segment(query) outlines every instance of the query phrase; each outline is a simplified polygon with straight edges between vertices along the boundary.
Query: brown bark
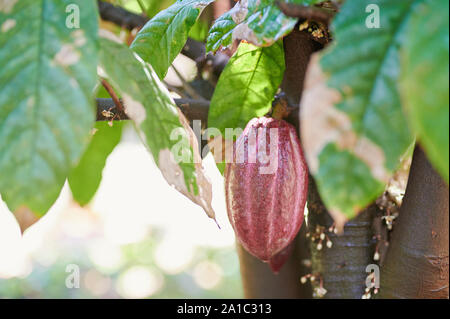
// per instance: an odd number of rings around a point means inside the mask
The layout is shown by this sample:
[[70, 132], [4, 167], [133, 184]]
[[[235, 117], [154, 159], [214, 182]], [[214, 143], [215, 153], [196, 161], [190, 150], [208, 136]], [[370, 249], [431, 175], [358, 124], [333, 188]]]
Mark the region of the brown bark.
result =
[[[321, 200], [311, 176], [308, 194], [308, 227], [310, 231], [310, 244], [312, 269], [311, 274], [316, 277], [313, 287], [319, 287], [320, 280], [326, 291], [322, 298], [329, 299], [360, 299], [364, 293], [367, 275], [366, 270], [367, 265], [376, 263], [373, 260], [375, 242], [373, 238], [372, 221], [379, 212], [376, 205], [371, 205], [344, 226], [344, 231], [342, 235], [337, 235], [332, 231], [333, 220], [327, 211]], [[320, 243], [319, 234], [324, 233], [325, 239]], [[331, 248], [327, 247], [328, 240], [332, 243]]]
[[[304, 249], [304, 259], [308, 258], [307, 253], [311, 254], [311, 268], [306, 271], [317, 278], [312, 284], [316, 289], [322, 285], [327, 291], [323, 298], [361, 298], [364, 293], [367, 265], [373, 262], [374, 243], [372, 225], [373, 217], [381, 215], [378, 209], [374, 204], [353, 220], [346, 224], [343, 235], [338, 236], [331, 232], [326, 231], [327, 240], [323, 241], [321, 250], [317, 249], [318, 242], [309, 241], [310, 250]], [[304, 77], [309, 60], [312, 53], [322, 48], [321, 44], [312, 40], [306, 32], [298, 31], [296, 27], [284, 40], [286, 71], [282, 86], [288, 100], [289, 105], [299, 105], [303, 88]], [[308, 228], [311, 235], [315, 232], [317, 227], [327, 230], [332, 226], [333, 222], [321, 200], [313, 178], [310, 177], [308, 193], [308, 207], [309, 213]], [[298, 112], [292, 112], [287, 120], [298, 127]], [[332, 242], [332, 248], [325, 246], [328, 239]], [[309, 279], [305, 285], [310, 285]]]
[[301, 263], [301, 257], [304, 253], [306, 248], [305, 234], [306, 228], [304, 223], [295, 242], [295, 245], [293, 252], [289, 259], [283, 266], [278, 274], [274, 274], [267, 263], [261, 261], [247, 252], [241, 245], [237, 244], [237, 249], [240, 262], [240, 268], [245, 298], [261, 298], [280, 299], [307, 298], [311, 296], [309, 286], [301, 285], [299, 279], [307, 272]]
[[408, 183], [396, 227], [394, 229], [384, 265], [381, 271], [380, 298], [449, 298], [449, 187], [432, 167], [423, 151], [419, 147], [415, 148]]
[[[207, 118], [209, 107], [209, 101], [202, 100], [186, 99], [174, 99], [175, 103], [190, 121], [196, 120], [200, 120], [202, 122], [202, 126], [206, 126], [207, 122]], [[118, 110], [113, 100], [109, 98], [96, 98], [97, 110], [97, 121], [109, 121], [113, 119], [116, 120], [125, 120], [129, 119], [124, 110]], [[119, 102], [123, 103], [122, 101]]]
[[318, 21], [328, 25], [331, 21], [335, 13], [335, 10], [331, 10], [327, 8], [325, 8], [314, 6], [303, 5], [299, 4], [276, 1], [276, 4], [285, 15], [288, 16], [302, 19]]
[[[312, 41], [310, 37], [306, 32], [300, 31], [295, 27], [294, 30], [287, 36], [283, 40], [285, 55], [285, 65], [286, 69], [282, 84], [282, 88], [287, 98], [289, 106], [298, 106], [300, 101], [303, 88], [303, 84], [307, 67], [312, 53], [318, 50], [322, 47], [319, 43]], [[298, 127], [298, 114], [293, 114], [292, 119], [296, 118], [295, 121]]]

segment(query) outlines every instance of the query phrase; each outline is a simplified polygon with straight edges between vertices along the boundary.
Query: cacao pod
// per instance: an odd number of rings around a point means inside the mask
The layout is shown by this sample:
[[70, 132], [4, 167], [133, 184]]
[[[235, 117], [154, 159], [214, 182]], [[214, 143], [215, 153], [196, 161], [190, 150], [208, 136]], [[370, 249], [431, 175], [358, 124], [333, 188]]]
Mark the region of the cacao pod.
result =
[[276, 274], [277, 274], [289, 258], [293, 250], [294, 246], [294, 242], [291, 242], [288, 246], [283, 249], [269, 260], [269, 265], [272, 271]]
[[228, 216], [237, 238], [244, 248], [250, 253], [260, 259], [267, 262], [291, 243], [301, 227], [304, 217], [304, 209], [306, 201], [308, 178], [307, 168], [296, 130], [292, 125], [282, 120], [264, 117], [252, 119], [247, 125], [240, 137], [236, 140], [233, 161], [227, 163], [225, 173], [225, 191]]

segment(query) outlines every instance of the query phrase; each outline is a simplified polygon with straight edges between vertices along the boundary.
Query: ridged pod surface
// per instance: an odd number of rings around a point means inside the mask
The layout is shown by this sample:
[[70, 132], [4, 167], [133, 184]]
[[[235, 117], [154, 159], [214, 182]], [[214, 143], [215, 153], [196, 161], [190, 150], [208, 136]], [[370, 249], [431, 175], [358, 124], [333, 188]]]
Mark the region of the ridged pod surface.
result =
[[277, 274], [285, 263], [286, 263], [290, 256], [294, 248], [294, 242], [291, 242], [290, 244], [275, 255], [268, 261], [269, 266], [271, 269], [273, 273]]
[[234, 151], [234, 160], [226, 165], [225, 176], [225, 192], [228, 216], [238, 239], [244, 248], [251, 254], [264, 261], [268, 261], [291, 243], [297, 234], [303, 222], [307, 192], [308, 178], [307, 168], [295, 127], [285, 121], [271, 118], [253, 118], [247, 125], [243, 133], [236, 141]]

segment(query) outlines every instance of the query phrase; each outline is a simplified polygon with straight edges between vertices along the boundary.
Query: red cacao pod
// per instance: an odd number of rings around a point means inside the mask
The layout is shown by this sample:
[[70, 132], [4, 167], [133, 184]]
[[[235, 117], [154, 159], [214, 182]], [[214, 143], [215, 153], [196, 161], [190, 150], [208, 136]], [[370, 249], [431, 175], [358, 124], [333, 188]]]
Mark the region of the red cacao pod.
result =
[[225, 177], [225, 192], [228, 216], [237, 238], [245, 249], [250, 253], [260, 259], [267, 262], [291, 243], [301, 227], [304, 217], [304, 208], [306, 201], [308, 178], [307, 168], [297, 134], [297, 130], [290, 124], [282, 120], [263, 117], [252, 119], [247, 125], [244, 131], [235, 144], [233, 161], [226, 164]]
[[270, 259], [268, 263], [272, 271], [276, 274], [280, 271], [282, 267], [286, 262], [289, 258], [293, 250], [294, 246], [294, 242], [291, 242], [288, 246], [283, 249]]

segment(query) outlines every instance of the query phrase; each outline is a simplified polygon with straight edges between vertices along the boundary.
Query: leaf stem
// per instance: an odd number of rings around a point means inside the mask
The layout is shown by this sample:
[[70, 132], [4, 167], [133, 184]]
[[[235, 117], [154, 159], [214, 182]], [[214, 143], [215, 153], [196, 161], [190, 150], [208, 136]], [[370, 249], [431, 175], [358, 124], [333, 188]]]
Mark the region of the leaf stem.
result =
[[123, 114], [124, 110], [123, 106], [113, 88], [105, 79], [102, 79], [101, 82], [103, 86], [111, 97], [117, 109], [121, 114], [122, 112]]

